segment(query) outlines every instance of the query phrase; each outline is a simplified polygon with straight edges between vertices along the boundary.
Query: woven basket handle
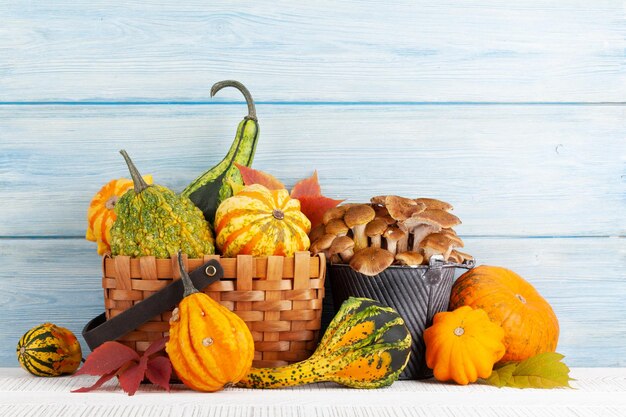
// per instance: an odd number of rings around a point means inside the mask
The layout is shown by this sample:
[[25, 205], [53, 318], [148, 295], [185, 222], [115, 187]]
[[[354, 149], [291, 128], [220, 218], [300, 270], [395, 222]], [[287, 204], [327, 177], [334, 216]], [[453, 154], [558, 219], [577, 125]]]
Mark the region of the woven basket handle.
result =
[[[94, 349], [107, 341], [115, 340], [134, 330], [154, 317], [166, 311], [174, 308], [183, 298], [183, 284], [181, 280], [177, 280], [156, 293], [107, 321], [104, 313], [89, 321], [83, 330], [82, 334], [90, 349]], [[225, 275], [219, 261], [212, 259], [193, 271], [189, 275], [195, 287], [200, 291], [212, 283], [221, 279]]]

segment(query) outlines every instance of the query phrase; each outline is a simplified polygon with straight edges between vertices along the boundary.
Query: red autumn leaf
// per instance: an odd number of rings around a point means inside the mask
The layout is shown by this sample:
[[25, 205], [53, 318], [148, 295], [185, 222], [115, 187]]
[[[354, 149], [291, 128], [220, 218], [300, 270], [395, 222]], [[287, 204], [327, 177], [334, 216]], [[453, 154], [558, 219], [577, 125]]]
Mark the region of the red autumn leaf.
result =
[[150, 360], [147, 364], [147, 368], [145, 374], [148, 379], [154, 384], [160, 386], [169, 392], [170, 391], [170, 387], [169, 383], [172, 371], [171, 361], [166, 357], [162, 356], [158, 356]]
[[345, 200], [336, 200], [322, 196], [305, 196], [299, 198], [302, 213], [311, 221], [311, 229], [322, 223], [323, 214], [329, 209], [335, 207]]
[[103, 375], [92, 386], [79, 388], [70, 392], [75, 393], [80, 393], [89, 392], [98, 388], [99, 388], [106, 382], [112, 378], [116, 375], [117, 369], [116, 370]]
[[315, 171], [311, 177], [302, 180], [295, 184], [295, 185], [291, 191], [291, 198], [295, 198], [298, 199], [302, 197], [309, 196], [321, 196], [321, 189], [318, 180], [317, 172]]
[[169, 338], [170, 337], [165, 337], [151, 343], [151, 344], [146, 350], [143, 354], [142, 359], [145, 357], [146, 359], [151, 355], [160, 351], [164, 349], [167, 342], [168, 342]]
[[82, 367], [73, 375], [104, 375], [119, 369], [125, 364], [130, 361], [139, 361], [140, 357], [134, 350], [120, 343], [108, 341], [99, 346], [90, 354]]
[[242, 165], [235, 163], [241, 174], [245, 185], [260, 184], [271, 190], [285, 189], [285, 185], [273, 176], [262, 171], [256, 170], [252, 168]]
[[119, 375], [119, 383], [122, 388], [129, 396], [133, 396], [137, 390], [140, 384], [144, 377], [147, 368], [147, 364], [143, 361], [140, 361], [140, 363], [133, 363], [128, 367], [123, 370]]

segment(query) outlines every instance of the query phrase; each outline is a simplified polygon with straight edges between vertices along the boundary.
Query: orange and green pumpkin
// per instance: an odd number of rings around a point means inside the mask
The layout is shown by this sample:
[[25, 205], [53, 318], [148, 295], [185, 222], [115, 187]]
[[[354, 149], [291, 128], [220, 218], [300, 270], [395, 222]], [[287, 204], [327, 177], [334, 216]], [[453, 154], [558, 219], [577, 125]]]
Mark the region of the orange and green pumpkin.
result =
[[68, 329], [49, 323], [44, 323], [31, 329], [23, 335], [17, 346], [17, 358], [22, 368], [34, 375], [48, 377], [74, 373], [81, 363], [82, 355], [80, 344], [73, 333]]
[[[118, 201], [129, 189], [133, 188], [133, 181], [125, 178], [121, 178], [110, 181], [99, 190], [93, 198], [90, 203], [87, 214], [88, 225], [85, 237], [87, 240], [97, 242], [98, 254], [102, 255], [110, 250], [111, 234], [110, 230], [116, 218], [116, 216], [114, 208]], [[143, 177], [147, 184], [152, 184], [152, 175], [147, 175]]]
[[486, 378], [490, 376], [494, 365], [505, 354], [505, 347], [503, 343], [504, 332], [502, 328], [491, 321], [485, 311], [481, 309], [475, 310], [468, 306], [463, 306], [451, 312], [438, 312], [434, 317], [432, 326], [426, 329], [423, 334], [426, 350], [426, 365], [433, 370], [435, 379], [442, 381], [453, 381], [462, 385], [474, 382], [479, 378]]
[[182, 255], [180, 251], [178, 255], [181, 278], [184, 285], [184, 297], [175, 310], [170, 321], [169, 340], [166, 346], [166, 350], [176, 374], [190, 388], [200, 391], [212, 392], [220, 390], [226, 386], [234, 384], [244, 377], [252, 365], [254, 354], [254, 342], [250, 330], [242, 319], [204, 293], [198, 291], [182, 266]]
[[219, 249], [224, 257], [233, 257], [239, 254], [247, 254], [255, 256], [268, 256], [272, 255], [287, 256], [293, 256], [295, 252], [307, 250], [310, 245], [308, 233], [312, 224], [300, 210], [300, 202], [296, 199], [291, 199], [286, 189], [270, 190], [258, 183], [245, 187], [235, 195], [223, 201], [217, 209], [215, 220], [216, 242]]
[[537, 291], [533, 286], [513, 271], [500, 267], [481, 265], [463, 274], [453, 285], [450, 302], [450, 308], [455, 309], [465, 305], [485, 310], [493, 322], [501, 325], [505, 333], [504, 343], [506, 347], [506, 352], [501, 361], [521, 361], [543, 352], [552, 352], [556, 350], [559, 334], [559, 325], [558, 320], [551, 306]]

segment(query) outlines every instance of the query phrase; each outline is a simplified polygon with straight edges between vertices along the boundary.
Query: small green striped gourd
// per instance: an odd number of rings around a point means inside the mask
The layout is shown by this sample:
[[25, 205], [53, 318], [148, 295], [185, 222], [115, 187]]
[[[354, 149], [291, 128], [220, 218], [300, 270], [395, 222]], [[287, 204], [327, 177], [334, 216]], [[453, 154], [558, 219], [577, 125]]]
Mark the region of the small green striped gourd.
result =
[[301, 385], [311, 383], [328, 381], [355, 388], [378, 388], [390, 385], [397, 380], [407, 363], [410, 355], [411, 336], [401, 317], [394, 309], [382, 305], [376, 301], [364, 298], [351, 298], [345, 301], [330, 324], [314, 354], [308, 359], [298, 363], [276, 368], [252, 368], [249, 374], [237, 385], [252, 388], [276, 388]]
[[17, 359], [23, 369], [36, 376], [48, 377], [74, 373], [81, 363], [82, 355], [80, 344], [73, 333], [68, 329], [49, 323], [44, 323], [33, 328], [24, 334], [17, 346]]
[[294, 256], [295, 252], [309, 250], [310, 242], [308, 236], [311, 224], [307, 217], [300, 211], [300, 200], [290, 198], [286, 189], [270, 190], [259, 184], [253, 184], [245, 187], [235, 195], [222, 202], [217, 210], [215, 220], [216, 244], [224, 257], [232, 257], [242, 254], [257, 256]]

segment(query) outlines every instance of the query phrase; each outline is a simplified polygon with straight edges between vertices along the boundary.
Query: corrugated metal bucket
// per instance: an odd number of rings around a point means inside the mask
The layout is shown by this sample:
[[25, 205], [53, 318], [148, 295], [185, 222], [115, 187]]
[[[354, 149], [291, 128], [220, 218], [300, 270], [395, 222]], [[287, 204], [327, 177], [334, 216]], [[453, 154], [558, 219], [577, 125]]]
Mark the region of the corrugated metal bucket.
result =
[[330, 312], [330, 304], [325, 306], [327, 317], [331, 317], [343, 302], [350, 296], [371, 298], [396, 309], [404, 319], [413, 339], [410, 361], [399, 379], [424, 379], [432, 377], [432, 372], [425, 364], [425, 347], [422, 335], [424, 330], [431, 325], [435, 314], [448, 309], [451, 289], [457, 269], [472, 269], [475, 261], [460, 264], [444, 262], [442, 257], [433, 256], [429, 265], [413, 267], [405, 266], [391, 266], [378, 275], [371, 277], [358, 273], [345, 264], [329, 264], [327, 272], [327, 300], [332, 299], [334, 310]]

